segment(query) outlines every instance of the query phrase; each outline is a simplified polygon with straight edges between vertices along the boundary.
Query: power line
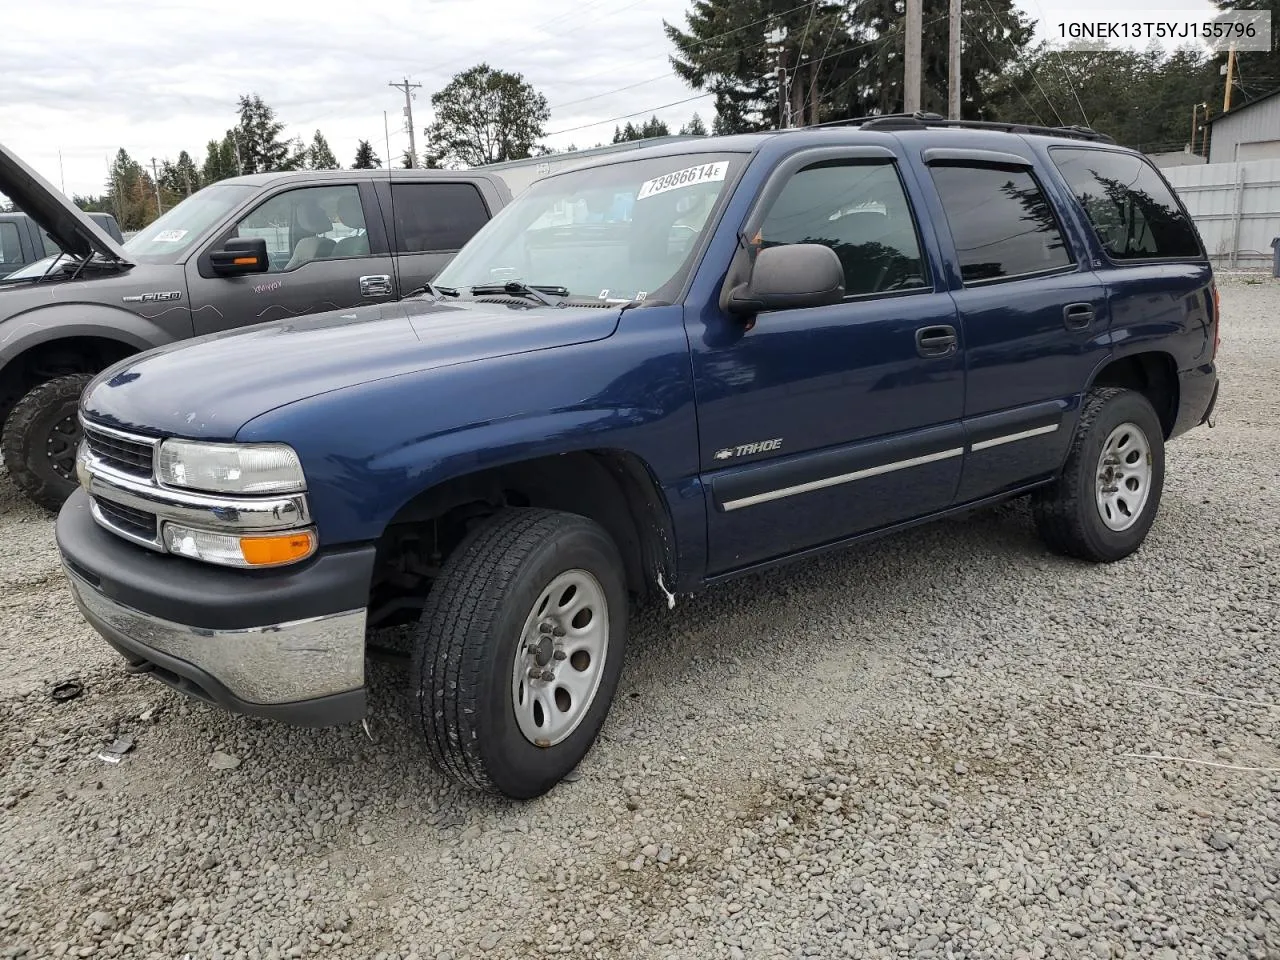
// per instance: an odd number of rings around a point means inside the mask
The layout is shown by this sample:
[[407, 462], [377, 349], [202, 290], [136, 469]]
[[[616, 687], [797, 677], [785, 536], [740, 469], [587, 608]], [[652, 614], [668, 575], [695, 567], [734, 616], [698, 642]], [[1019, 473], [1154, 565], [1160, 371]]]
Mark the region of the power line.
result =
[[[1053, 112], [1060, 126], [1065, 126], [1063, 119], [1036, 76], [1032, 67], [1028, 64], [1026, 68], [1029, 75]], [[984, 0], [986, 5], [994, 20], [1003, 28], [1004, 25], [992, 6], [991, 0]], [[983, 44], [994, 61], [994, 57], [984, 40]], [[1020, 58], [1015, 57], [1015, 63]]]
[[[1053, 51], [1057, 58], [1059, 67], [1067, 81], [1069, 89], [1076, 102], [1086, 126], [1092, 126], [1072, 79], [1062, 55], [1061, 51], [1051, 45]], [[1041, 15], [1042, 19], [1047, 19], [1039, 0], [1035, 0], [1037, 8]]]
[[[981, 34], [962, 13], [962, 23], [968, 26], [973, 36], [977, 39], [993, 62], [995, 62], [995, 56]], [[1014, 88], [1038, 122], [1042, 127], [1046, 124], [1019, 85], [1015, 84]], [[1052, 109], [1052, 104], [1046, 96], [1046, 101]], [[1061, 117], [1057, 118], [1061, 125]]]
[[715, 95], [715, 91], [709, 91], [691, 97], [669, 103], [647, 108], [636, 112], [607, 119], [551, 132], [544, 134], [547, 138], [611, 123], [622, 120], [632, 119], [650, 113], [702, 99]]

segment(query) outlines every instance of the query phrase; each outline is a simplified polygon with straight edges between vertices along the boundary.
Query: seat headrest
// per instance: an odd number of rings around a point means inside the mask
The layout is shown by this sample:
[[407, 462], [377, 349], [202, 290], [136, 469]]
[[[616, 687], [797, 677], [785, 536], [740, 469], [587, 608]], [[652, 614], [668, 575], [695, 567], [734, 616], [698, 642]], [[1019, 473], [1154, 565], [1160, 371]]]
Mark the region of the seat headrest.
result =
[[329, 217], [316, 202], [312, 201], [300, 205], [297, 209], [297, 220], [299, 228], [305, 233], [314, 235], [327, 233], [332, 229], [333, 225]]
[[366, 227], [361, 203], [358, 197], [348, 193], [343, 195], [338, 201], [336, 210], [339, 220], [349, 228], [358, 229]]

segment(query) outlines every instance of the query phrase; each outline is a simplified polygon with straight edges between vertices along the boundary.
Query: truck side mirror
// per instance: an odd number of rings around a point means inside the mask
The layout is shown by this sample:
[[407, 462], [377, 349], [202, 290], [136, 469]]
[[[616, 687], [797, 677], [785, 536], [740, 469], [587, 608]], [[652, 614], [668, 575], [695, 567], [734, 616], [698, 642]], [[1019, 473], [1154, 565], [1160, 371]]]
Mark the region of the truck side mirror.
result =
[[789, 244], [760, 250], [756, 258], [749, 279], [732, 290], [727, 301], [727, 310], [738, 315], [751, 316], [764, 311], [822, 306], [840, 302], [844, 296], [844, 270], [839, 258], [831, 248], [818, 244]]
[[214, 273], [225, 276], [268, 272], [270, 266], [265, 238], [238, 238], [228, 239], [222, 248], [210, 252], [210, 264]]

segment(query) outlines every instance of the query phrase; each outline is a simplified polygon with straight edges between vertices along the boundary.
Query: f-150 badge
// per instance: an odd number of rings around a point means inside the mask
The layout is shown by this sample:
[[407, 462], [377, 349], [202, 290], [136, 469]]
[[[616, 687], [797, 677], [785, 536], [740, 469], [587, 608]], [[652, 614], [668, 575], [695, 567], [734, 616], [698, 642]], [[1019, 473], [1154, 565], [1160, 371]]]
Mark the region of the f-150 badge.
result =
[[782, 437], [768, 440], [750, 443], [730, 448], [723, 448], [715, 452], [713, 456], [715, 460], [726, 460], [738, 457], [779, 450], [782, 443]]
[[181, 291], [169, 291], [167, 292], [149, 292], [138, 295], [126, 296], [122, 298], [122, 302], [129, 303], [164, 302], [181, 300], [182, 296]]

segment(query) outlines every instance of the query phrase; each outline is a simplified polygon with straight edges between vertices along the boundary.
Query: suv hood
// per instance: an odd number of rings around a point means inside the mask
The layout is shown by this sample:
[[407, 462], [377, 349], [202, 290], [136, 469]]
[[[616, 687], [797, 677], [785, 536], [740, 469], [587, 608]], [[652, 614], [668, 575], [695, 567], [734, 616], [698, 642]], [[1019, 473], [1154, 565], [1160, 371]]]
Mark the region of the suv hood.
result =
[[74, 256], [83, 258], [95, 253], [112, 260], [127, 262], [127, 257], [120, 245], [100, 228], [82, 211], [7, 148], [0, 144], [0, 191], [49, 234], [62, 249]]
[[168, 345], [127, 359], [104, 372], [84, 392], [81, 409], [91, 421], [142, 434], [231, 441], [245, 423], [276, 408], [317, 395], [389, 377], [536, 350], [566, 346], [607, 338], [615, 331], [621, 312], [619, 307], [534, 308], [473, 301], [432, 302], [415, 300], [284, 320]]

